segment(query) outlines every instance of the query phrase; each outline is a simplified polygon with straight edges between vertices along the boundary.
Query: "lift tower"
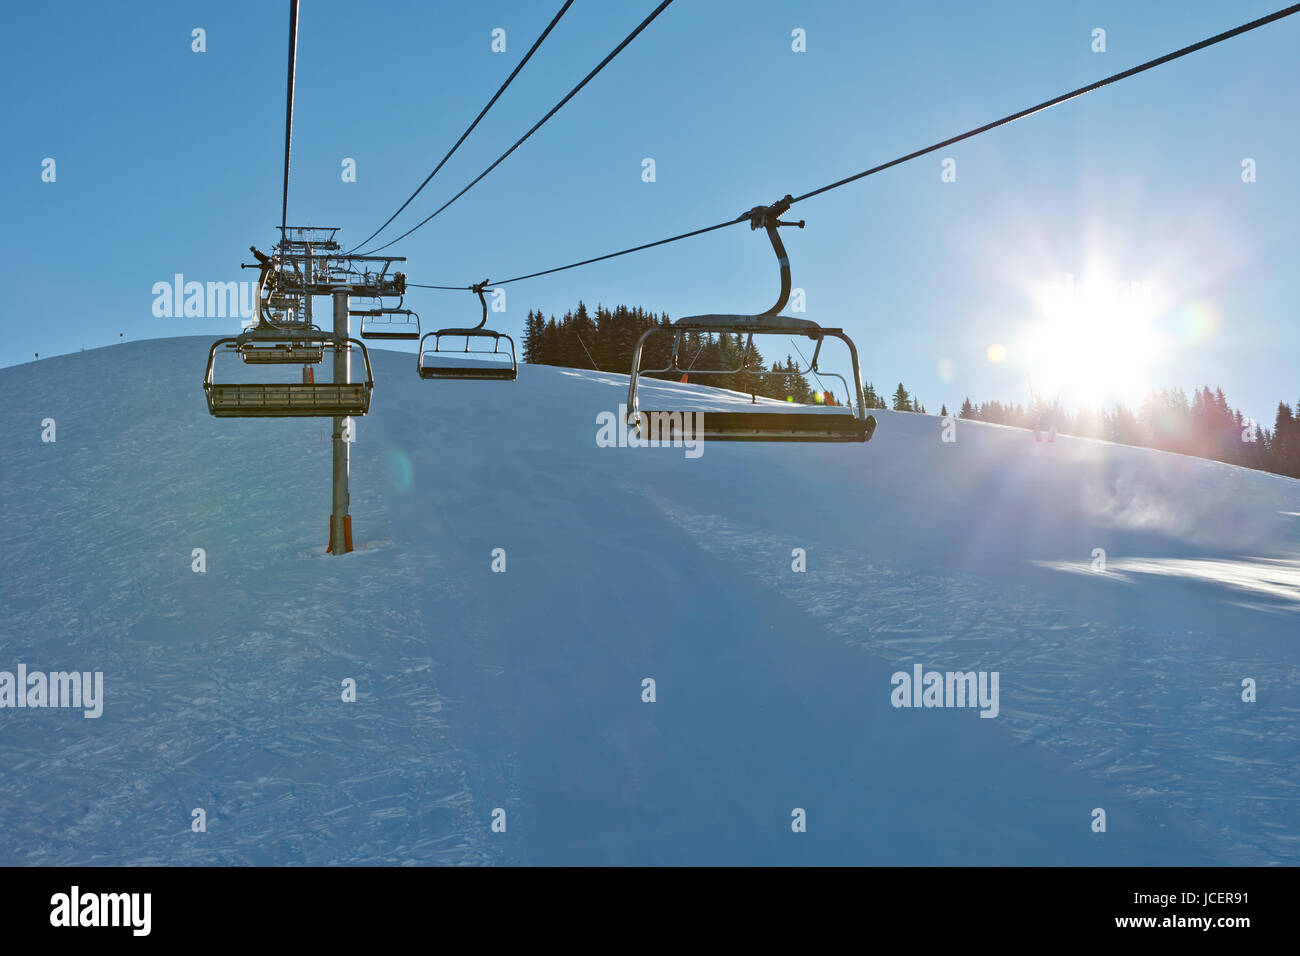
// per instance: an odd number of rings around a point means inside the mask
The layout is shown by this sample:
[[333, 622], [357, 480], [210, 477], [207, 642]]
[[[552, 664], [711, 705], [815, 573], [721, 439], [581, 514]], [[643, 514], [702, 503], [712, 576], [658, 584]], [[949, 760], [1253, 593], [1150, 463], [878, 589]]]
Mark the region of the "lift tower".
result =
[[[329, 551], [338, 555], [353, 550], [348, 502], [350, 418], [368, 412], [374, 377], [365, 345], [350, 335], [349, 299], [352, 295], [377, 299], [405, 295], [405, 275], [392, 269], [395, 264], [405, 262], [405, 257], [343, 255], [335, 227], [284, 226], [270, 256], [252, 248], [257, 263], [244, 266], [259, 269], [257, 311], [252, 324], [237, 338], [219, 339], [210, 350], [204, 386], [210, 412], [217, 417], [328, 417], [332, 419], [332, 500]], [[214, 378], [215, 357], [221, 348], [238, 353], [246, 364], [302, 364], [302, 383], [215, 384]], [[314, 323], [313, 298], [326, 295], [332, 299], [333, 323], [329, 333]], [[326, 348], [334, 351], [331, 383], [316, 383], [313, 366], [322, 362]], [[365, 367], [365, 382], [351, 381], [351, 353], [359, 348]]]

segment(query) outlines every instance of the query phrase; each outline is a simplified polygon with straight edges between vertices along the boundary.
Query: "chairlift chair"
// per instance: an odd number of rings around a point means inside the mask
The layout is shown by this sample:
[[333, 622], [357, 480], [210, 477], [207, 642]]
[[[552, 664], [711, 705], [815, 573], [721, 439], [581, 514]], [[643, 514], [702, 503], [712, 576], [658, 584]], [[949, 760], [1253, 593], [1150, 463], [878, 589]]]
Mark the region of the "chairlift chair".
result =
[[284, 342], [271, 345], [257, 344], [248, 344], [240, 349], [240, 356], [246, 364], [295, 364], [310, 365], [319, 364], [323, 359], [324, 346], [305, 342]]
[[339, 352], [356, 347], [360, 349], [365, 369], [365, 380], [361, 382], [337, 383], [217, 383], [213, 380], [217, 353], [233, 351], [243, 356], [250, 349], [267, 350], [280, 346], [294, 347], [294, 334], [255, 327], [237, 337], [219, 338], [210, 348], [204, 385], [209, 412], [216, 417], [336, 417], [363, 416], [368, 412], [374, 381], [370, 360], [365, 345], [359, 339], [322, 333], [313, 338], [313, 347]]
[[[484, 292], [488, 279], [470, 288], [478, 295], [482, 308], [482, 320], [474, 328], [447, 328], [428, 333], [421, 338], [416, 370], [422, 379], [512, 381], [517, 379], [517, 362], [513, 340], [509, 335], [485, 328], [488, 312]], [[464, 348], [445, 348], [441, 341], [445, 338], [455, 340], [464, 339]], [[492, 348], [471, 348], [471, 340], [492, 339]], [[502, 339], [509, 345], [508, 355], [501, 348]], [[428, 339], [433, 340], [431, 349], [425, 344]]]
[[291, 364], [312, 365], [322, 363], [325, 347], [321, 338], [326, 334], [316, 326], [303, 323], [286, 323], [279, 326], [255, 326], [240, 337], [241, 343], [237, 349], [242, 360], [247, 364]]
[[259, 263], [245, 264], [241, 268], [258, 268], [260, 273], [257, 285], [257, 317], [254, 324], [240, 336], [237, 351], [245, 364], [291, 364], [310, 365], [319, 364], [323, 359], [322, 331], [298, 313], [301, 303], [298, 297], [287, 295], [280, 291], [278, 277], [273, 282], [274, 260], [250, 246]]
[[417, 313], [410, 309], [378, 307], [374, 309], [352, 310], [348, 313], [362, 318], [360, 333], [361, 338], [372, 340], [417, 340], [421, 338], [420, 321]]
[[[813, 342], [812, 357], [805, 371], [814, 375], [836, 378], [842, 383], [848, 399], [844, 406], [799, 407], [799, 411], [776, 410], [773, 406], [754, 404], [741, 411], [703, 411], [701, 417], [702, 439], [725, 441], [867, 442], [875, 431], [876, 418], [866, 412], [857, 348], [841, 328], [822, 327], [815, 322], [778, 314], [788, 301], [792, 285], [788, 256], [776, 228], [793, 224], [803, 229], [804, 222], [781, 222], [778, 217], [789, 209], [792, 199], [788, 195], [770, 207], [755, 207], [746, 214], [752, 229], [765, 228], [780, 266], [781, 290], [777, 303], [760, 315], [709, 314], [684, 317], [668, 326], [655, 326], [642, 333], [634, 348], [627, 404], [629, 424], [636, 426], [640, 439], [671, 439], [686, 420], [684, 411], [641, 410], [638, 401], [639, 378], [648, 372], [677, 375], [718, 375], [742, 373], [757, 376], [788, 373], [746, 368], [746, 358], [756, 334], [806, 337]], [[732, 369], [704, 369], [682, 366], [679, 359], [686, 333], [747, 335], [740, 366]], [[822, 344], [829, 337], [845, 343], [851, 360], [852, 381], [818, 368]], [[640, 369], [642, 353], [648, 338], [669, 332], [673, 335], [670, 363], [663, 369]]]

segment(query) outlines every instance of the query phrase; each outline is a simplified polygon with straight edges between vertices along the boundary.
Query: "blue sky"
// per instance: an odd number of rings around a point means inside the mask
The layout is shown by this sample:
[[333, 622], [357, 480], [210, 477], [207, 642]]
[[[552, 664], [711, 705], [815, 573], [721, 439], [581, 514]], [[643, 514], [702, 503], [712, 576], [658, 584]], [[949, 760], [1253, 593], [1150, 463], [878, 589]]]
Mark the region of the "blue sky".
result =
[[[859, 342], [865, 377], [890, 390], [901, 378], [933, 412], [964, 397], [1025, 401], [1035, 364], [1021, 342], [1043, 320], [1040, 289], [1065, 279], [1152, 283], [1151, 343], [1134, 374], [1153, 386], [1221, 385], [1234, 405], [1270, 424], [1276, 400], [1300, 395], [1295, 296], [1300, 140], [1300, 15], [795, 207], [809, 227], [784, 233], [809, 319], [846, 328]], [[411, 281], [457, 284], [530, 272], [721, 221], [788, 192], [797, 194], [1277, 9], [1283, 1], [1200, 2], [780, 3], [773, 0], [678, 0], [620, 57], [484, 182], [399, 247]], [[247, 246], [272, 244], [280, 207], [287, 4], [260, 2], [90, 4], [6, 4], [0, 41], [6, 139], [0, 158], [7, 274], [0, 366], [130, 339], [233, 331], [232, 320], [154, 317], [152, 286], [179, 273], [196, 282], [249, 279]], [[342, 226], [344, 240], [359, 241], [399, 206], [484, 104], [559, 7], [559, 2], [389, 2], [366, 5], [304, 0], [301, 19], [289, 222]], [[499, 328], [517, 334], [530, 307], [559, 314], [577, 302], [639, 305], [672, 315], [765, 309], [777, 285], [767, 242], [742, 226], [628, 257], [510, 286]], [[627, 34], [655, 3], [578, 1], [478, 130], [394, 226], [412, 226], [480, 172]], [[415, 290], [406, 299], [430, 325], [460, 325], [475, 312], [471, 294]], [[1101, 324], [1118, 353], [1132, 345], [1113, 322]], [[491, 52], [491, 30], [507, 30], [507, 53]], [[941, 182], [942, 158], [956, 159], [957, 182]], [[807, 31], [807, 53], [791, 52], [792, 29]], [[191, 52], [193, 28], [206, 30], [207, 53]], [[57, 182], [41, 182], [43, 158], [56, 159]], [[342, 159], [356, 159], [357, 182], [341, 181]], [[1242, 159], [1255, 159], [1257, 181], [1242, 183]], [[657, 182], [642, 182], [643, 158], [655, 159]], [[1096, 27], [1106, 30], [1106, 53], [1091, 51]], [[1006, 360], [989, 361], [992, 344], [1006, 346]]]

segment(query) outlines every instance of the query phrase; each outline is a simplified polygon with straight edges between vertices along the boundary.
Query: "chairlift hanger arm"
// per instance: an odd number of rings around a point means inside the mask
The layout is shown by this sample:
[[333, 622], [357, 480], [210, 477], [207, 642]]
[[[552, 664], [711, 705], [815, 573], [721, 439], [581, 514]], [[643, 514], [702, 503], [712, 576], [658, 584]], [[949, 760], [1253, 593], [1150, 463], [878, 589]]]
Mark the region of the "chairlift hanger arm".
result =
[[489, 283], [490, 279], [485, 279], [481, 282], [473, 285], [471, 289], [478, 297], [482, 307], [482, 317], [475, 329], [481, 329], [485, 327], [488, 314], [488, 308], [485, 297], [484, 291]]
[[274, 268], [274, 261], [272, 257], [261, 252], [254, 246], [248, 247], [258, 261], [256, 264], [241, 264], [241, 268], [257, 268], [267, 270]]
[[777, 316], [788, 302], [792, 287], [792, 281], [787, 252], [777, 230], [782, 226], [794, 226], [803, 229], [806, 221], [788, 222], [781, 221], [779, 217], [789, 210], [793, 198], [788, 194], [770, 206], [757, 206], [742, 214], [740, 219], [749, 219], [751, 230], [765, 229], [778, 261], [781, 286], [777, 302], [760, 316], [769, 317]]

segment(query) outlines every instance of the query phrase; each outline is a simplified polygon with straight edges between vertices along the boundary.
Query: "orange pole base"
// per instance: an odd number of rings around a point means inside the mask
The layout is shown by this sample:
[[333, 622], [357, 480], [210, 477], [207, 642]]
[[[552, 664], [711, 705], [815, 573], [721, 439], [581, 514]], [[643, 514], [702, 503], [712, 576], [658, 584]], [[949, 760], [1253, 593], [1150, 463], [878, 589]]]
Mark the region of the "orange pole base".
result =
[[[344, 521], [344, 547], [345, 553], [351, 553], [354, 549], [353, 542], [351, 516], [345, 514]], [[333, 553], [333, 548], [334, 542], [332, 516], [330, 522], [330, 533], [329, 542], [327, 546], [327, 553]]]

